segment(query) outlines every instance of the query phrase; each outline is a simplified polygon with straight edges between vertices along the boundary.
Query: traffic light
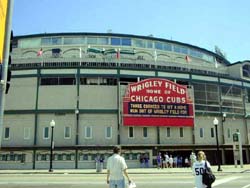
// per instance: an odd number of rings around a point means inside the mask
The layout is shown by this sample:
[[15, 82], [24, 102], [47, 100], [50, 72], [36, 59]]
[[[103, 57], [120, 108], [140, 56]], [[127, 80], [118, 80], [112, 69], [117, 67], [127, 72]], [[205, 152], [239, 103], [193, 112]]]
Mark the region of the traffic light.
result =
[[8, 65], [8, 69], [7, 76], [6, 85], [5, 94], [7, 94], [9, 90], [10, 86], [11, 74], [11, 60], [12, 62], [11, 56], [13, 41], [13, 31], [11, 31], [10, 41], [9, 52]]

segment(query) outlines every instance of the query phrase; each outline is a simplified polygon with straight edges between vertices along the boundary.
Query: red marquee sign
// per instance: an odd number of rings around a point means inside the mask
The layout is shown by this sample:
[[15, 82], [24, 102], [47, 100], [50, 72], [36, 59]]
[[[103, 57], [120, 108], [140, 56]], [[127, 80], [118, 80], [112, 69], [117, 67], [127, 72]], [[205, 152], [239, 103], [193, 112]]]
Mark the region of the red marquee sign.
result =
[[155, 78], [151, 79], [146, 79], [142, 81], [128, 85], [125, 95], [123, 99], [123, 125], [126, 126], [187, 126], [191, 127], [194, 126], [194, 116], [193, 103], [191, 99], [188, 95], [187, 88], [186, 86], [177, 84], [171, 81], [164, 79]]

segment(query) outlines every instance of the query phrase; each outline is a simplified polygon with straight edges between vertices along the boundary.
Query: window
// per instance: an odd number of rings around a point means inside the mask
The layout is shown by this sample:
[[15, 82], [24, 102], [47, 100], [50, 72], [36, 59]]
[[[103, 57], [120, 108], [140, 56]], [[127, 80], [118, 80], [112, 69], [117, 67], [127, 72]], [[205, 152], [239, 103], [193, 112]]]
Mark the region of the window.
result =
[[71, 127], [67, 127], [67, 125], [64, 130], [64, 138], [67, 139], [71, 138]]
[[97, 44], [97, 38], [95, 37], [88, 37], [87, 40], [87, 44]]
[[163, 43], [157, 42], [155, 44], [155, 48], [161, 50], [163, 50]]
[[52, 45], [61, 45], [62, 43], [62, 38], [60, 37], [52, 37]]
[[25, 127], [24, 130], [24, 139], [26, 140], [30, 139], [30, 128], [29, 127]]
[[48, 37], [46, 38], [42, 38], [41, 40], [41, 44], [42, 46], [51, 45], [61, 45], [62, 43], [62, 37], [54, 37], [50, 38], [52, 37]]
[[41, 40], [41, 44], [42, 46], [51, 45], [52, 41], [51, 43], [51, 38], [42, 38]]
[[120, 38], [111, 38], [111, 45], [121, 45], [121, 41]]
[[64, 44], [67, 44], [65, 45], [70, 44], [84, 44], [85, 43], [85, 39], [83, 38], [78, 37], [80, 38], [77, 37], [65, 37], [64, 40]]
[[151, 41], [147, 41], [147, 48], [153, 48], [153, 42]]
[[67, 78], [59, 78], [59, 85], [75, 85], [76, 81], [76, 79], [74, 78], [69, 78], [65, 77]]
[[172, 48], [170, 44], [164, 43], [163, 45], [163, 49], [167, 51], [172, 51]]
[[169, 138], [171, 135], [171, 131], [170, 127], [167, 127], [166, 132], [166, 136]]
[[91, 139], [92, 137], [92, 127], [87, 126], [86, 128], [85, 126], [85, 138], [87, 139]]
[[76, 83], [76, 78], [70, 77], [49, 77], [45, 78], [41, 78], [40, 83], [40, 85], [75, 85]]
[[98, 44], [103, 45], [108, 45], [109, 43], [109, 39], [106, 37], [101, 37], [103, 38], [98, 38]]
[[143, 40], [138, 39], [134, 39], [133, 42], [134, 46], [144, 48], [146, 47], [145, 41]]
[[[19, 39], [17, 40], [18, 44], [18, 48], [40, 48], [41, 46], [41, 38], [33, 38], [29, 39]], [[14, 44], [13, 47], [14, 49]]]
[[10, 159], [8, 160], [12, 161], [15, 161], [15, 157], [14, 153], [11, 153], [10, 155]]
[[245, 64], [242, 69], [243, 73], [243, 76], [249, 78], [250, 78], [250, 65], [249, 64]]
[[133, 138], [134, 136], [134, 127], [129, 127], [128, 132], [128, 134], [129, 138]]
[[180, 137], [183, 138], [184, 136], [184, 131], [183, 127], [180, 127], [179, 131], [180, 129]]
[[211, 128], [211, 136], [213, 139], [215, 135], [214, 132], [214, 128]]
[[40, 85], [58, 85], [58, 81], [59, 83], [58, 79], [59, 78], [41, 78]]
[[57, 160], [63, 160], [63, 155], [61, 154], [57, 154]]
[[44, 127], [43, 132], [43, 138], [45, 139], [49, 139], [49, 127]]
[[131, 46], [131, 39], [129, 38], [122, 38], [122, 42], [121, 40], [123, 46]]
[[229, 127], [227, 130], [227, 137], [230, 138], [231, 138], [231, 129]]
[[143, 138], [147, 138], [148, 136], [148, 128], [147, 127], [143, 127]]
[[71, 160], [72, 159], [72, 155], [70, 154], [66, 154], [66, 160]]
[[95, 77], [91, 78], [87, 78], [87, 84], [90, 85], [98, 85], [99, 83], [99, 78], [98, 77]]
[[112, 138], [112, 128], [113, 127], [110, 126], [106, 127], [105, 136], [105, 138], [110, 139]]
[[204, 128], [200, 128], [200, 138], [203, 138], [204, 136]]
[[203, 54], [200, 52], [196, 50], [190, 49], [190, 55], [194, 57], [201, 58], [203, 57]]
[[188, 54], [188, 49], [184, 47], [180, 46], [176, 46], [176, 44], [174, 47], [174, 51], [178, 53]]
[[88, 154], [83, 154], [82, 159], [83, 160], [88, 160]]
[[9, 140], [10, 138], [10, 128], [9, 127], [5, 127], [4, 130], [4, 138], [5, 140]]

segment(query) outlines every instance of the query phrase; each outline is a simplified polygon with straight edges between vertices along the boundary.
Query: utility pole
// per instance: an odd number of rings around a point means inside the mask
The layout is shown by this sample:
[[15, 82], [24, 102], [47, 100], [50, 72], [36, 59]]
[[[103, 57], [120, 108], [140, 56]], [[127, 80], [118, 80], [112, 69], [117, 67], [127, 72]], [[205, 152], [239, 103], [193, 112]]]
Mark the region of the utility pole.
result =
[[12, 18], [13, 6], [14, 0], [0, 0], [0, 4], [4, 12], [0, 14], [4, 15], [0, 17], [1, 26], [1, 30], [0, 34], [1, 40], [0, 40], [2, 43], [0, 47], [1, 51], [0, 50], [1, 56], [0, 63], [2, 64], [2, 68], [0, 84], [0, 149], [2, 145], [2, 138], [3, 124], [3, 120], [5, 101], [5, 93], [7, 80], [8, 66], [10, 46], [11, 30], [12, 22]]

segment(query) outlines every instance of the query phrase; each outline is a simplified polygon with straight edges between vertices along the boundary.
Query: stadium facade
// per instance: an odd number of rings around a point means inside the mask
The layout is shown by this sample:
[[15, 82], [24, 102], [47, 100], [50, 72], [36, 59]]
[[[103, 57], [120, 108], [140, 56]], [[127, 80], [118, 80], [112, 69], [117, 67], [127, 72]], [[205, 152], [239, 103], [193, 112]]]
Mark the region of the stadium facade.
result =
[[[147, 36], [107, 33], [49, 33], [14, 37], [14, 46], [12, 54], [12, 77], [9, 92], [6, 96], [6, 101], [2, 140], [2, 147], [0, 153], [0, 169], [49, 169], [49, 164], [51, 137], [50, 121], [55, 120], [53, 163], [53, 168], [95, 168], [95, 158], [100, 155], [106, 159], [112, 152], [111, 147], [118, 144], [122, 146], [124, 156], [130, 167], [139, 167], [139, 155], [146, 153], [150, 159], [150, 166], [154, 166], [154, 160], [158, 152], [167, 152], [176, 156], [189, 157], [191, 151], [205, 150], [209, 160], [215, 165], [218, 160], [216, 153], [216, 133], [213, 121], [215, 117], [219, 120], [218, 127], [219, 154], [222, 160], [222, 164], [234, 164], [233, 145], [233, 133], [240, 133], [243, 146], [243, 157], [244, 163], [250, 163], [250, 61], [242, 61], [231, 63], [223, 57], [219, 50], [215, 53], [199, 47], [175, 41]], [[138, 96], [132, 96], [131, 92], [138, 92]], [[158, 88], [164, 84], [165, 88]]]

